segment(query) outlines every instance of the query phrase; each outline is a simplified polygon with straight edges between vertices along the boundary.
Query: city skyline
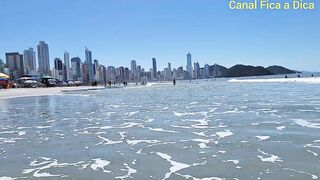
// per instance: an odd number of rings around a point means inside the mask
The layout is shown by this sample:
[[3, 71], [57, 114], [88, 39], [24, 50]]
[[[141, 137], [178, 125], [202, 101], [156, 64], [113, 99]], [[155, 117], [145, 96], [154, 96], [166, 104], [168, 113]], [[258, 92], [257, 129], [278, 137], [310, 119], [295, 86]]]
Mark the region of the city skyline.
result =
[[[79, 81], [85, 84], [98, 83], [104, 83], [108, 81], [118, 82], [124, 81], [137, 82], [158, 81], [163, 81], [161, 80], [169, 81], [175, 79], [200, 79], [212, 77], [213, 71], [210, 72], [209, 65], [206, 63], [201, 69], [199, 62], [195, 62], [192, 68], [192, 57], [190, 51], [187, 55], [186, 70], [184, 70], [183, 66], [171, 69], [171, 62], [168, 62], [168, 66], [162, 69], [158, 68], [156, 58], [152, 58], [152, 68], [148, 69], [138, 64], [136, 60], [131, 60], [131, 68], [124, 66], [115, 67], [110, 65], [100, 64], [98, 59], [93, 60], [92, 51], [85, 47], [84, 50], [85, 57], [83, 61], [78, 57], [71, 57], [71, 67], [70, 64], [70, 55], [68, 51], [64, 51], [63, 60], [59, 57], [53, 57], [53, 69], [50, 68], [50, 46], [44, 41], [39, 41], [37, 47], [38, 67], [36, 67], [37, 62], [35, 53], [32, 48], [23, 51], [23, 55], [18, 52], [9, 52], [5, 53], [6, 57], [6, 63], [0, 65], [1, 71], [10, 75], [12, 80], [18, 80], [22, 77], [34, 77], [36, 76], [40, 78], [51, 76], [61, 82], [75, 81]], [[221, 70], [215, 68], [215, 71], [219, 71], [221, 75]]]
[[[148, 1], [144, 0], [130, 1], [118, 1], [113, 0], [92, 2], [87, 0], [71, 1], [58, 0], [50, 3], [32, 0], [27, 2], [14, 0], [2, 0], [0, 4], [0, 19], [3, 24], [0, 35], [0, 58], [5, 60], [4, 53], [9, 52], [21, 52], [30, 47], [36, 50], [36, 45], [41, 39], [50, 45], [50, 66], [55, 57], [63, 57], [63, 52], [68, 51], [71, 57], [79, 57], [84, 60], [82, 49], [89, 46], [94, 52], [94, 59], [98, 59], [102, 64], [114, 66], [123, 66], [130, 67], [130, 60], [134, 59], [140, 62], [141, 66], [151, 69], [150, 58], [154, 57], [158, 60], [157, 64], [159, 69], [164, 69], [169, 61], [174, 67], [185, 66], [185, 54], [189, 51], [193, 53], [193, 60], [198, 61], [201, 65], [207, 63], [217, 63], [230, 67], [235, 64], [245, 64], [266, 66], [275, 64], [298, 70], [319, 71], [320, 63], [319, 59], [320, 55], [319, 35], [320, 25], [316, 23], [320, 16], [319, 10], [309, 11], [229, 11], [227, 1], [189, 0], [181, 2], [165, 0]], [[18, 13], [12, 13], [13, 6]], [[92, 13], [91, 9], [94, 9], [96, 13]], [[60, 9], [58, 14], [55, 9]], [[91, 8], [86, 8], [87, 4]]]

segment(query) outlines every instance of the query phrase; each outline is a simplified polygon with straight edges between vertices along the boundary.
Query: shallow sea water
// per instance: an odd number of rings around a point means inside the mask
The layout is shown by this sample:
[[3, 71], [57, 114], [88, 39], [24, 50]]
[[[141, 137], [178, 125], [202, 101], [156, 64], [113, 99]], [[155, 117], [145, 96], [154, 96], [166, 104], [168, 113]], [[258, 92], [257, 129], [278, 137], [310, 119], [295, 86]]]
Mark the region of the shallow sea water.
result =
[[200, 80], [202, 81], [180, 82], [175, 86], [168, 84], [151, 84], [147, 86], [80, 92], [72, 92], [51, 96], [4, 99], [0, 101], [0, 179], [28, 178], [43, 179], [187, 179], [203, 179], [207, 180], [230, 179], [320, 179], [320, 84], [286, 83], [231, 83], [224, 81]]

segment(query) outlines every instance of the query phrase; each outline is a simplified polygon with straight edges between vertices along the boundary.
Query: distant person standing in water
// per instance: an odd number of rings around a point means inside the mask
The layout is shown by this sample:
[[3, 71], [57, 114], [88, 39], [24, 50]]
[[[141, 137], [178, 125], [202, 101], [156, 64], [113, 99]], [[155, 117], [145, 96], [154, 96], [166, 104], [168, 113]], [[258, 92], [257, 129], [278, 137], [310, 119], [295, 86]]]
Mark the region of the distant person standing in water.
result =
[[286, 76], [285, 74], [285, 78], [288, 78], [287, 74]]
[[311, 73], [311, 77], [314, 77], [313, 73], [312, 75]]
[[176, 85], [176, 79], [174, 77], [173, 81], [173, 85]]

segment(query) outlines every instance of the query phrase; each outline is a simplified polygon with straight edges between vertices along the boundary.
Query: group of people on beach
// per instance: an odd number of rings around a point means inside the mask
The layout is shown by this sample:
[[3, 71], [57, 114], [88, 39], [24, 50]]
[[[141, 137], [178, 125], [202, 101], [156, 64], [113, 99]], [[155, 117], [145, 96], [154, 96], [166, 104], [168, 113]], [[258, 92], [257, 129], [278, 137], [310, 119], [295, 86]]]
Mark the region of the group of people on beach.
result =
[[[300, 78], [301, 78], [300, 74], [298, 74], [297, 77]], [[311, 77], [314, 77], [314, 74], [311, 74]], [[285, 78], [288, 78], [288, 75], [285, 75]]]

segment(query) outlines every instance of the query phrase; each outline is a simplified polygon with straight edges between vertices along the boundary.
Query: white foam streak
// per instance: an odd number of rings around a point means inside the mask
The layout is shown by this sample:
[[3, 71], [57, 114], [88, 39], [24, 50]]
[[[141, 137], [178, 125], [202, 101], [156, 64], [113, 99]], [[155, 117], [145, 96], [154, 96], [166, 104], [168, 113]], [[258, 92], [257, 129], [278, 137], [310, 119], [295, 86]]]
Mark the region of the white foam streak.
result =
[[261, 141], [262, 141], [266, 140], [270, 138], [270, 136], [254, 136], [257, 138]]
[[316, 128], [320, 128], [320, 123], [312, 123], [302, 119], [293, 119], [294, 122], [298, 125], [303, 126], [301, 127]]
[[102, 136], [98, 135], [98, 138], [102, 140], [102, 144], [103, 143], [107, 145], [116, 144], [124, 142], [122, 141], [115, 141], [109, 140], [109, 139]]
[[96, 162], [93, 164], [92, 163], [90, 167], [94, 170], [96, 171], [101, 170], [106, 173], [111, 173], [111, 171], [105, 169], [105, 166], [107, 166], [111, 163], [108, 161], [100, 159], [102, 158], [98, 158], [96, 159], [92, 159]]
[[137, 145], [139, 143], [148, 143], [153, 144], [161, 142], [157, 140], [127, 140], [127, 143], [131, 146]]
[[259, 148], [258, 151], [264, 155], [268, 156], [270, 157], [265, 157], [257, 155], [257, 157], [258, 157], [262, 160], [260, 161], [267, 162], [275, 163], [278, 162], [282, 162], [282, 159], [275, 155], [269, 154], [260, 150]]
[[179, 133], [177, 131], [163, 130], [165, 129], [159, 128], [149, 128], [151, 127], [147, 128], [151, 131], [165, 132], [170, 133]]
[[227, 130], [223, 132], [216, 132], [216, 134], [220, 137], [218, 139], [224, 138], [230, 136], [234, 135], [233, 134], [230, 130]]
[[171, 174], [183, 169], [190, 167], [190, 165], [178, 162], [171, 160], [171, 156], [168, 155], [160, 152], [157, 152], [156, 154], [167, 161], [172, 165], [170, 168], [170, 172], [166, 173], [165, 178], [164, 176], [163, 180], [168, 179], [171, 175]]
[[0, 180], [15, 180], [17, 178], [14, 178], [6, 176], [2, 176], [1, 178], [0, 176]]
[[137, 170], [130, 167], [128, 164], [124, 163], [124, 164], [126, 168], [126, 170], [120, 169], [123, 171], [127, 171], [127, 174], [123, 176], [118, 176], [114, 178], [116, 179], [125, 179], [130, 177], [131, 178], [133, 177], [130, 175], [137, 173]]

